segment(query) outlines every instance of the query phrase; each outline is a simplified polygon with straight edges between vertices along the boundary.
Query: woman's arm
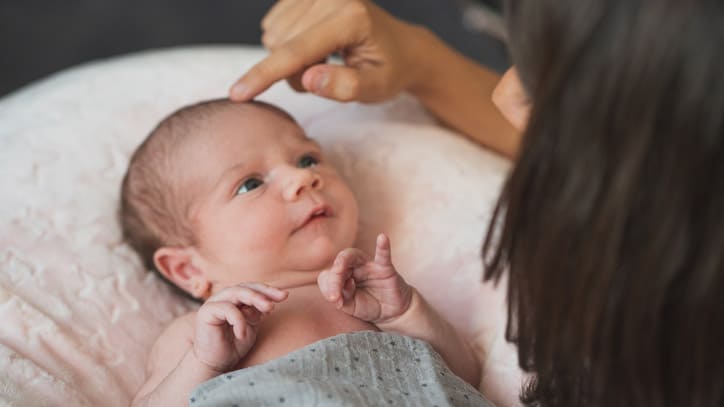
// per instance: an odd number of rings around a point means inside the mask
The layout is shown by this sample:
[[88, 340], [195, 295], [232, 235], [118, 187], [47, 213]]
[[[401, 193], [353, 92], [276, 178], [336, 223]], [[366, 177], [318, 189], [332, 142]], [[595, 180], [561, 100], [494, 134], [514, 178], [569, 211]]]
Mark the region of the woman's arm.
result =
[[509, 158], [515, 158], [522, 136], [501, 113], [493, 102], [493, 92], [500, 79], [499, 75], [474, 62], [450, 48], [426, 28], [417, 28], [415, 34], [410, 37], [411, 46], [418, 51], [412, 55], [414, 59], [412, 66], [418, 66], [421, 72], [416, 77], [416, 81], [410, 84], [408, 90], [420, 100], [423, 105], [443, 122], [476, 142], [500, 153]]

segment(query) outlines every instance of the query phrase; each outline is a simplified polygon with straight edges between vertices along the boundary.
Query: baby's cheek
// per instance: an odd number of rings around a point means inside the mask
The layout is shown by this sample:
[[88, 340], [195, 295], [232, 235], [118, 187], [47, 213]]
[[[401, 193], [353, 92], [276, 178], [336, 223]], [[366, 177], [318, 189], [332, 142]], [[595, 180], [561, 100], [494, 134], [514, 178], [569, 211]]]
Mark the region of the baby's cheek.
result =
[[292, 225], [290, 225], [283, 213], [267, 210], [262, 210], [255, 214], [250, 216], [247, 224], [240, 233], [244, 233], [245, 246], [249, 249], [261, 252], [274, 250], [283, 247], [285, 241], [289, 234]]
[[217, 243], [216, 247], [225, 247], [226, 256], [237, 258], [244, 258], [249, 259], [253, 257], [270, 256], [283, 245], [282, 237], [286, 235], [285, 230], [284, 217], [274, 212], [267, 206], [260, 205], [258, 210], [251, 212], [246, 210], [243, 215], [231, 216], [218, 219], [218, 226], [214, 237]]
[[347, 205], [340, 221], [342, 224], [342, 235], [340, 239], [343, 246], [343, 248], [354, 246], [356, 240], [359, 227], [359, 209], [357, 201], [350, 191], [347, 201]]

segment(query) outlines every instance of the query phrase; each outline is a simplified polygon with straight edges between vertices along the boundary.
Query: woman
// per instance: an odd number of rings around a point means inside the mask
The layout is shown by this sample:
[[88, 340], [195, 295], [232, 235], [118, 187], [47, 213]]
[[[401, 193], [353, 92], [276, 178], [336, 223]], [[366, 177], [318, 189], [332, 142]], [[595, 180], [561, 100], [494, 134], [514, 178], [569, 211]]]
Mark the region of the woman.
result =
[[[599, 406], [638, 405], [724, 405], [724, 224], [724, 79], [724, 4], [719, 0], [672, 1], [664, 0], [513, 0], [506, 6], [511, 52], [517, 69], [508, 72], [493, 93], [498, 77], [446, 47], [427, 30], [399, 21], [372, 4], [361, 0], [282, 0], [265, 16], [263, 41], [272, 53], [232, 86], [231, 97], [237, 100], [250, 99], [278, 79], [287, 78], [296, 89], [343, 101], [379, 102], [405, 90], [415, 95], [435, 115], [470, 138], [517, 160], [503, 191], [492, 223], [497, 233], [489, 233], [483, 250], [487, 279], [509, 278], [508, 302], [510, 313], [507, 336], [518, 345], [520, 366], [536, 375], [520, 396], [528, 405]], [[337, 50], [345, 58], [345, 66], [324, 64], [326, 57]], [[507, 124], [490, 99], [491, 93], [500, 110], [522, 133]]]

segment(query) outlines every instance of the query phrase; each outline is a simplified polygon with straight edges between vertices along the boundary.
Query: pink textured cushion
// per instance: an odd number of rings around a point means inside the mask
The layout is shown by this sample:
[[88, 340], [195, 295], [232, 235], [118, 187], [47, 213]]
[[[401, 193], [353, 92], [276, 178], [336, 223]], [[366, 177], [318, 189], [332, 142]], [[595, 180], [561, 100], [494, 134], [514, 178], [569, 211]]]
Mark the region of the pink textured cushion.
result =
[[[231, 81], [265, 54], [260, 49], [237, 47], [206, 47], [159, 51], [104, 61], [65, 71], [0, 100], [0, 321], [0, 405], [127, 405], [143, 378], [145, 354], [166, 323], [195, 306], [176, 296], [152, 274], [145, 272], [132, 252], [121, 241], [115, 217], [120, 181], [132, 151], [159, 119], [180, 106], [204, 99], [224, 96]], [[381, 105], [338, 104], [307, 95], [296, 94], [285, 84], [277, 84], [260, 98], [286, 108], [325, 149], [347, 178], [361, 203], [360, 247], [369, 250], [375, 235], [382, 230], [391, 236], [394, 260], [400, 270], [454, 325], [475, 341], [485, 373], [480, 388], [501, 405], [515, 404], [520, 375], [516, 367], [514, 349], [503, 341], [504, 322], [503, 289], [480, 283], [482, 268], [479, 253], [489, 215], [509, 163], [439, 126], [411, 97], [405, 96]]]

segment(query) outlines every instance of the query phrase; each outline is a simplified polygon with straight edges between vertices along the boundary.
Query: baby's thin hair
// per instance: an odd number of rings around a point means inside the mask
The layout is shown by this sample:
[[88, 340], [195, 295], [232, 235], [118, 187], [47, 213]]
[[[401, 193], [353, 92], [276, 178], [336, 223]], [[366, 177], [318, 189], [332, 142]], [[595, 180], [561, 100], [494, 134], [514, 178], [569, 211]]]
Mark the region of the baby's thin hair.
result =
[[[122, 181], [119, 217], [123, 238], [140, 257], [145, 268], [155, 272], [165, 279], [156, 267], [153, 259], [155, 251], [164, 246], [189, 246], [195, 244], [194, 236], [189, 219], [190, 197], [181, 190], [179, 183], [174, 181], [182, 166], [179, 155], [180, 147], [192, 137], [203, 135], [207, 122], [216, 114], [227, 108], [240, 105], [225, 99], [215, 99], [201, 102], [181, 108], [162, 120], [139, 146], [131, 157], [127, 171]], [[273, 110], [288, 119], [294, 121], [289, 114], [274, 106], [261, 102], [249, 102], [256, 106]], [[177, 289], [187, 294], [172, 284]]]

